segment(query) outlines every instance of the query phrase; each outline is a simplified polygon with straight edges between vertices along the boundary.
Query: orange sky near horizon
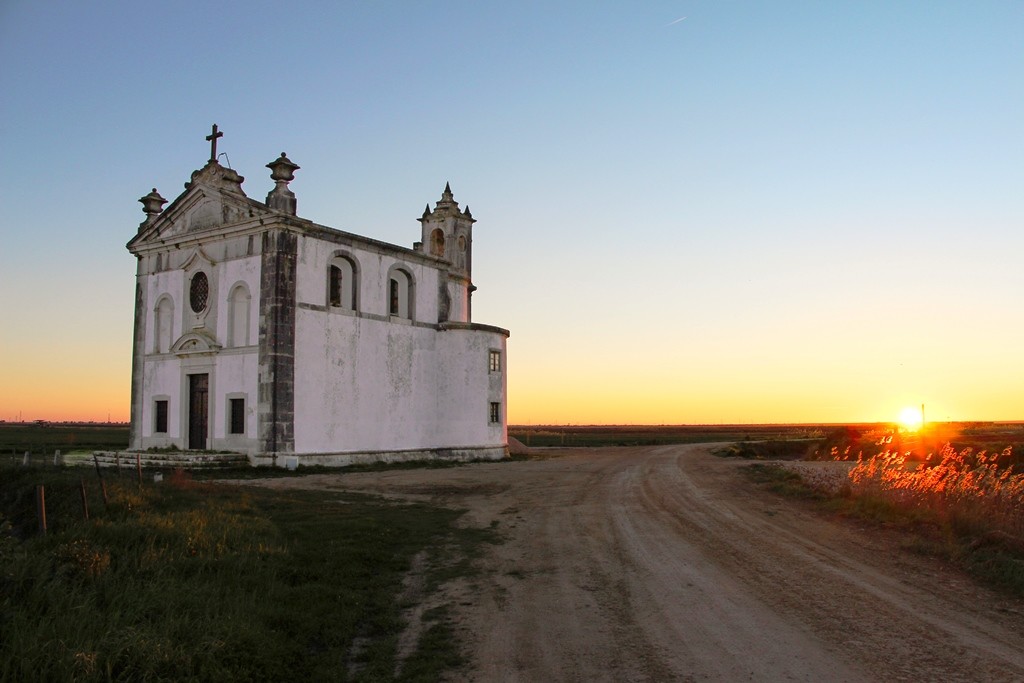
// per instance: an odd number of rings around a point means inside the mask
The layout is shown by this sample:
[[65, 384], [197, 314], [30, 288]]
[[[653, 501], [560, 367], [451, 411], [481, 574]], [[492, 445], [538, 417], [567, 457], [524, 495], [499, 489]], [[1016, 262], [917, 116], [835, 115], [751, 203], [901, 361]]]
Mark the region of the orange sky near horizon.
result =
[[[994, 376], [1000, 368], [991, 366], [983, 376], [977, 364], [958, 376], [943, 375], [939, 383], [906, 382], [917, 389], [907, 389], [877, 373], [873, 375], [858, 369], [853, 378], [840, 374], [840, 368], [762, 367], [758, 373], [749, 363], [722, 370], [711, 364], [684, 363], [663, 367], [651, 356], [647, 362], [637, 356], [628, 357], [619, 365], [578, 354], [572, 363], [555, 362], [559, 356], [522, 357], [533, 349], [517, 349], [515, 332], [509, 346], [509, 424], [735, 424], [885, 422], [898, 420], [901, 410], [926, 404], [926, 418], [937, 421], [1005, 421], [1022, 419], [1018, 393], [985, 388], [1004, 385]], [[31, 360], [37, 356], [24, 354], [25, 361], [7, 371], [5, 380], [18, 390], [0, 394], [0, 419], [10, 421], [44, 419], [50, 421], [127, 421], [130, 386], [130, 344], [123, 340], [96, 348], [78, 347], [82, 353], [96, 353], [86, 364], [77, 356], [54, 353], [46, 363]], [[529, 345], [531, 335], [524, 331], [522, 344]], [[131, 333], [128, 324], [122, 332]]]

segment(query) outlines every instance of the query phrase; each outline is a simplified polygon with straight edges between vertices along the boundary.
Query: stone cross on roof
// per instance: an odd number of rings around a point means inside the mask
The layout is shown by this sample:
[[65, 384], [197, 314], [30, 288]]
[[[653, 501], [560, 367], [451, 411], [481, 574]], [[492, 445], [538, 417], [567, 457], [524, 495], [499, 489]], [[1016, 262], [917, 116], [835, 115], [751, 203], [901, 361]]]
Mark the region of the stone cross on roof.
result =
[[217, 124], [213, 124], [211, 135], [206, 136], [206, 140], [211, 142], [211, 152], [210, 161], [216, 161], [217, 153], [216, 151], [217, 147], [217, 139], [224, 136], [223, 132], [219, 132]]

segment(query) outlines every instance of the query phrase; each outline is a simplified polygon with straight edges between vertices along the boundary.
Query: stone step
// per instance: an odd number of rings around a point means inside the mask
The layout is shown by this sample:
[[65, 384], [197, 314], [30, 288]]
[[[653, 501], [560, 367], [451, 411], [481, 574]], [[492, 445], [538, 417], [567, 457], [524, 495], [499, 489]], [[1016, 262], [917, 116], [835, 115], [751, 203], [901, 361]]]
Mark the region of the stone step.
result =
[[119, 461], [121, 468], [135, 468], [137, 455], [144, 469], [219, 469], [248, 467], [251, 463], [246, 455], [237, 453], [171, 452], [96, 451], [93, 454], [101, 467], [116, 467]]

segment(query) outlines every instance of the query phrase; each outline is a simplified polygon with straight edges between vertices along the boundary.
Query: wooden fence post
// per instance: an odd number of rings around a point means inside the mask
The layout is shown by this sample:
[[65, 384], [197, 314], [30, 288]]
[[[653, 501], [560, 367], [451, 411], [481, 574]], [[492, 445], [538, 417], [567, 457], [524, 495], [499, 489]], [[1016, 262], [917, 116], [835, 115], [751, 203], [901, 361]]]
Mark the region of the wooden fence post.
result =
[[109, 508], [109, 502], [106, 485], [100, 467], [98, 457], [94, 452], [93, 457], [97, 475], [101, 488], [105, 508]]
[[23, 462], [23, 466], [28, 466], [30, 463], [30, 455], [29, 451], [25, 451], [24, 453]]
[[115, 459], [116, 471], [119, 477], [121, 474], [121, 466], [120, 453], [115, 451]]
[[45, 495], [44, 485], [40, 484], [36, 488], [37, 516], [39, 523], [39, 532], [41, 535], [45, 535], [47, 531]]
[[89, 515], [87, 495], [86, 486], [85, 487], [84, 477], [80, 477], [80, 487], [81, 499], [83, 515], [84, 520], [89, 521]]

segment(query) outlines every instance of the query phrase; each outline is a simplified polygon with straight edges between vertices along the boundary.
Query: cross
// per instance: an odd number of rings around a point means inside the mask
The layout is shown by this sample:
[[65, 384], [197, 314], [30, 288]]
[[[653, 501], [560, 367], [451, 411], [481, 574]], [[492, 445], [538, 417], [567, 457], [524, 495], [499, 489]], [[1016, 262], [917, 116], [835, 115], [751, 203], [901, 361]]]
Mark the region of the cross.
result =
[[206, 140], [211, 142], [211, 154], [210, 161], [216, 161], [217, 151], [216, 153], [217, 145], [217, 139], [224, 136], [223, 132], [219, 132], [216, 124], [213, 123], [211, 135], [206, 136]]

